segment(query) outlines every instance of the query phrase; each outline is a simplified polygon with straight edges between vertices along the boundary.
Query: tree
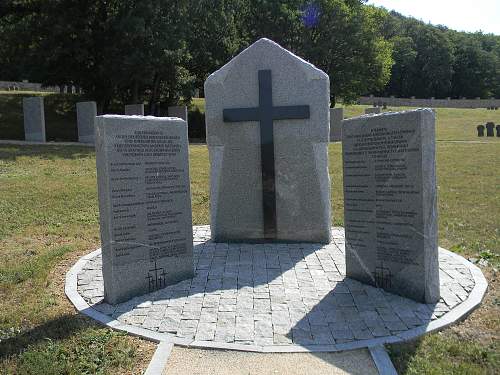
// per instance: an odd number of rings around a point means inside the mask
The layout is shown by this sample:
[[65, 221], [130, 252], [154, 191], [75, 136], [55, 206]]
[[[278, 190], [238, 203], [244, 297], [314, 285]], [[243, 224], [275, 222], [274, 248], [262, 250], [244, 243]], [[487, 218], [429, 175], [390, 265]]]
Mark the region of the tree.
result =
[[189, 7], [189, 29], [187, 35], [187, 42], [191, 58], [188, 65], [188, 69], [195, 77], [195, 86], [201, 89], [208, 75], [216, 70], [233, 57], [245, 44], [243, 37], [245, 28], [243, 23], [247, 10], [245, 0], [190, 0]]
[[305, 4], [301, 1], [293, 0], [276, 2], [263, 0], [252, 1], [246, 24], [248, 28], [248, 36], [251, 41], [263, 36], [271, 38], [316, 65], [330, 75], [331, 100], [334, 105], [339, 96], [346, 102], [354, 102], [360, 94], [383, 88], [390, 76], [391, 56], [391, 46], [381, 36], [379, 25], [386, 14], [376, 8], [363, 6], [363, 0], [317, 0]]
[[480, 41], [480, 35], [466, 35], [457, 33], [454, 37], [455, 53], [455, 62], [453, 68], [454, 72], [452, 80], [452, 95], [456, 97], [463, 96], [488, 98], [495, 95], [495, 91], [500, 83], [500, 57], [495, 54], [494, 50], [488, 51], [483, 48]]
[[[175, 102], [182, 95], [189, 97], [194, 79], [186, 68], [190, 58], [186, 42], [188, 0], [109, 0], [105, 2], [97, 0], [56, 0], [48, 2], [43, 0], [19, 0], [11, 3], [18, 4], [16, 12], [24, 13], [16, 25], [26, 27], [31, 32], [23, 36], [22, 44], [29, 47], [21, 69], [32, 79], [48, 85], [55, 84], [74, 84], [83, 88], [87, 95], [98, 102], [100, 111], [106, 111], [112, 99], [117, 98], [124, 100], [140, 100], [147, 97], [152, 104], [158, 101]], [[11, 32], [8, 40], [16, 40]]]
[[445, 32], [439, 30], [434, 28], [429, 28], [420, 25], [416, 25], [408, 31], [415, 44], [417, 53], [414, 66], [411, 92], [418, 97], [447, 97], [451, 91], [451, 83], [453, 71], [453, 52], [452, 45]]
[[413, 75], [417, 54], [416, 47], [413, 41], [410, 37], [401, 36], [397, 36], [391, 39], [393, 46], [393, 54], [394, 64], [392, 68], [390, 80], [384, 92], [401, 97], [409, 97], [413, 95], [412, 91], [414, 79]]
[[28, 73], [24, 67], [25, 61], [31, 58], [31, 49], [26, 41], [30, 39], [30, 25], [33, 23], [35, 14], [38, 10], [38, 4], [29, 2], [23, 2], [8, 0], [0, 2], [0, 49], [3, 53], [0, 53], [0, 77], [5, 80], [16, 80], [30, 78]]

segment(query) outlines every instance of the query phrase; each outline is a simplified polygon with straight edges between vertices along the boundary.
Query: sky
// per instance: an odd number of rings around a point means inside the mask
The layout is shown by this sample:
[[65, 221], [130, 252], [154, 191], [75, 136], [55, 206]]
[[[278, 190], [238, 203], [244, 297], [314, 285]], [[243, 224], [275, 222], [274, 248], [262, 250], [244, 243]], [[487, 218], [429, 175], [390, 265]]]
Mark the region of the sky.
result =
[[411, 16], [417, 19], [436, 25], [444, 25], [451, 29], [462, 31], [474, 32], [479, 31], [500, 35], [500, 0], [397, 0], [368, 0], [368, 4], [384, 7], [389, 10], [394, 10], [406, 16]]

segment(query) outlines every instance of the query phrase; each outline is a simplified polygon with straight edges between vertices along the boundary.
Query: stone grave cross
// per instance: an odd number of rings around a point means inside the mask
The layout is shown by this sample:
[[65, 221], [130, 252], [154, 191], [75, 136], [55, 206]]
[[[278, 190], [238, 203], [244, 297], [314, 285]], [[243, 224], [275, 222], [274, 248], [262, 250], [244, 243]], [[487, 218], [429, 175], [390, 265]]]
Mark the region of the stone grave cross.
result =
[[272, 93], [272, 79], [271, 70], [258, 70], [259, 96], [259, 107], [245, 108], [223, 109], [223, 116], [224, 122], [235, 122], [258, 121], [260, 125], [260, 142], [262, 185], [262, 191], [264, 226], [264, 239], [275, 239], [277, 234], [276, 205], [275, 170], [274, 151], [274, 120], [299, 119], [308, 119], [310, 115], [308, 105], [290, 106], [273, 106]]
[[262, 38], [255, 42], [207, 78], [205, 83], [207, 144], [210, 156], [210, 196], [211, 234], [214, 242], [240, 242], [247, 243], [290, 242], [329, 243], [331, 222], [330, 211], [330, 184], [328, 170], [329, 117], [329, 79], [327, 74], [269, 39]]

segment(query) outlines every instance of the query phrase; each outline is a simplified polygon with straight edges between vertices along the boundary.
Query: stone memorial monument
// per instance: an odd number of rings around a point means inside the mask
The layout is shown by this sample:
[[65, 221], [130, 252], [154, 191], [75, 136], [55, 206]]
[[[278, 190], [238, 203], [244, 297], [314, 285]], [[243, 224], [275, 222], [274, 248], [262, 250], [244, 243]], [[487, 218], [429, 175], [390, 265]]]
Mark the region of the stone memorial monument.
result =
[[498, 125], [496, 125], [495, 130], [496, 128], [497, 137], [500, 137], [500, 124]]
[[94, 143], [94, 124], [97, 113], [96, 104], [93, 100], [88, 102], [80, 102], [76, 104], [77, 114], [78, 141], [82, 143]]
[[125, 105], [125, 115], [137, 115], [144, 116], [144, 104], [142, 103], [140, 104], [133, 104]]
[[365, 114], [377, 114], [381, 113], [381, 108], [379, 107], [369, 107], [371, 108], [366, 108], [365, 110]]
[[495, 124], [492, 122], [487, 122], [485, 126], [486, 128], [486, 136], [489, 137], [494, 137], [494, 130]]
[[425, 303], [433, 303], [439, 301], [439, 274], [437, 232], [437, 200], [435, 158], [435, 115], [431, 109], [363, 116], [343, 121], [343, 155], [346, 249], [346, 276], [383, 288], [387, 291]]
[[485, 126], [481, 124], [477, 126], [478, 136], [478, 137], [482, 137], [484, 136]]
[[168, 115], [171, 117], [177, 117], [182, 119], [187, 122], [188, 122], [188, 113], [187, 106], [169, 106], [168, 109]]
[[330, 108], [330, 141], [334, 142], [343, 140], [342, 139], [342, 123], [344, 116], [344, 109], [342, 108]]
[[25, 139], [26, 141], [39, 142], [46, 142], [45, 123], [44, 108], [44, 104], [43, 97], [39, 96], [37, 97], [33, 97], [23, 98], [23, 107], [24, 123]]
[[220, 69], [209, 76], [205, 83], [207, 139], [210, 154], [211, 172], [211, 232], [215, 242], [305, 242], [328, 243], [330, 239], [330, 183], [328, 170], [329, 116], [329, 78], [325, 73], [268, 39], [260, 39], [238, 55]]
[[186, 123], [179, 119], [167, 118], [106, 115], [96, 117], [96, 155], [105, 301], [114, 304], [127, 300], [134, 296], [153, 291], [193, 276], [193, 250], [187, 130]]

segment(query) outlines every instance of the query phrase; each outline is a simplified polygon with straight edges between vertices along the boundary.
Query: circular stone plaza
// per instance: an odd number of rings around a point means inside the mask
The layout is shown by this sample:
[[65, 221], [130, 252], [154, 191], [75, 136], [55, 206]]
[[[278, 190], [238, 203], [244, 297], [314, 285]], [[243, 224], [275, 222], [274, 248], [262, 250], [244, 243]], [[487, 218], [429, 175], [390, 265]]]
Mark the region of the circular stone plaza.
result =
[[341, 351], [409, 340], [431, 331], [441, 329], [464, 317], [481, 303], [488, 285], [481, 271], [461, 256], [440, 248], [439, 253], [441, 300], [435, 304], [421, 304], [345, 277], [344, 228], [333, 228], [333, 240], [329, 245], [311, 244], [241, 244], [213, 243], [210, 238], [210, 226], [194, 226], [195, 277], [114, 306], [104, 303], [101, 251], [97, 250], [81, 258], [69, 271], [66, 278], [66, 294], [79, 311], [110, 327], [159, 342], [164, 341], [183, 346], [265, 352]]

